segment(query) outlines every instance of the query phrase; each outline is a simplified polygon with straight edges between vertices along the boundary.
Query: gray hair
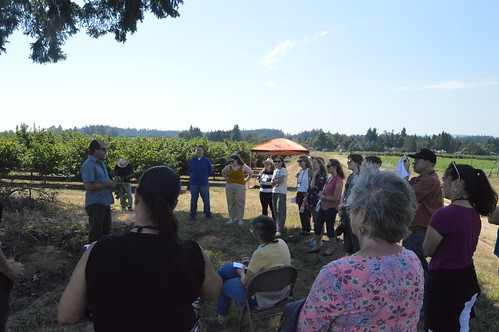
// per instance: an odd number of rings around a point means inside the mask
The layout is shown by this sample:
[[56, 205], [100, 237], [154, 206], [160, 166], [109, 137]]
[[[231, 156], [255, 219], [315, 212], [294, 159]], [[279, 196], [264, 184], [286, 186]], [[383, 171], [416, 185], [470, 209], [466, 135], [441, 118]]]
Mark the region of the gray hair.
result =
[[413, 219], [417, 209], [417, 204], [414, 191], [407, 181], [401, 178], [393, 172], [389, 171], [379, 172], [376, 166], [363, 165], [363, 170], [355, 180], [349, 197], [347, 201], [347, 206], [352, 214], [360, 210], [364, 210], [370, 222], [370, 226], [366, 230], [369, 237], [383, 240], [389, 243], [395, 243], [406, 237], [409, 232], [408, 226]]

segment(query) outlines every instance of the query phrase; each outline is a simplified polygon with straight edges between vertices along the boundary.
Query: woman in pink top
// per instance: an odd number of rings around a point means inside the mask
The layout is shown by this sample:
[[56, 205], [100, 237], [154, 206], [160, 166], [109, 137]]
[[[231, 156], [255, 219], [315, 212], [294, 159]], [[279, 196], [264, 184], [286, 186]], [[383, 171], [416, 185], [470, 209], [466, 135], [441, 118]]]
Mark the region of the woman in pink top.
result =
[[322, 192], [318, 194], [319, 201], [317, 208], [319, 208], [317, 221], [314, 220], [314, 234], [315, 246], [307, 252], [311, 253], [318, 253], [320, 250], [320, 245], [324, 223], [326, 223], [327, 233], [329, 239], [329, 246], [323, 254], [325, 256], [331, 256], [333, 253], [334, 237], [334, 225], [339, 206], [341, 199], [343, 184], [343, 180], [345, 177], [342, 167], [339, 161], [335, 159], [330, 159], [326, 167], [327, 170], [330, 175], [326, 182], [326, 183]]
[[423, 245], [424, 254], [431, 257], [425, 303], [425, 327], [431, 331], [469, 331], [469, 321], [472, 316], [472, 308], [480, 291], [473, 262], [473, 255], [476, 249], [481, 228], [481, 222], [480, 215], [489, 216], [494, 212], [498, 198], [497, 194], [491, 186], [484, 172], [469, 165], [457, 164], [453, 162], [449, 165], [444, 174], [442, 184], [443, 196], [451, 200], [451, 204], [436, 211], [430, 220]]
[[411, 251], [405, 249], [397, 243], [408, 233], [408, 225], [414, 216], [417, 207], [414, 192], [408, 183], [393, 172], [384, 171], [380, 172], [371, 170], [366, 167], [356, 179], [346, 206], [349, 211], [353, 233], [358, 236], [361, 250], [354, 254], [339, 259], [323, 267], [316, 279], [300, 313], [297, 327], [297, 331], [416, 331], [423, 299], [424, 280], [422, 267], [417, 256]]

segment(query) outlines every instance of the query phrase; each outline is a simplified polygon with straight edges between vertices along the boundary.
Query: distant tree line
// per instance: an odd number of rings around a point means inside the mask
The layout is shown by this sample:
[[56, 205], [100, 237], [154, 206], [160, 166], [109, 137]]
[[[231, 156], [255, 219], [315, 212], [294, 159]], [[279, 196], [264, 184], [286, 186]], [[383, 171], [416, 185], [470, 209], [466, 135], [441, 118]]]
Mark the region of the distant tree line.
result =
[[0, 133], [0, 178], [21, 172], [40, 176], [55, 175], [65, 177], [69, 180], [81, 180], [80, 168], [88, 155], [88, 147], [92, 139], [101, 138], [109, 144], [106, 164], [111, 170], [119, 158], [126, 157], [134, 167], [138, 177], [144, 171], [152, 166], [167, 165], [171, 167], [181, 174], [188, 174], [188, 162], [195, 154], [196, 147], [202, 144], [205, 148], [205, 154], [210, 157], [215, 168], [215, 172], [219, 172], [228, 162], [229, 156], [233, 153], [239, 154], [244, 161], [249, 163], [252, 144], [242, 141], [237, 142], [228, 140], [221, 142], [211, 142], [204, 138], [185, 139], [179, 138], [137, 136], [133, 137], [115, 137], [96, 135], [89, 135], [71, 130], [49, 130], [35, 127], [31, 128], [24, 124], [16, 127], [16, 131]]
[[192, 126], [186, 131], [168, 131], [122, 128], [106, 126], [90, 126], [65, 130], [59, 126], [42, 129], [21, 124], [13, 131], [0, 133], [0, 175], [5, 175], [12, 171], [18, 170], [45, 175], [56, 174], [75, 179], [79, 178], [79, 169], [87, 154], [86, 148], [93, 137], [104, 137], [111, 145], [109, 159], [113, 162], [121, 157], [127, 157], [140, 173], [147, 168], [156, 165], [169, 165], [183, 174], [187, 174], [187, 161], [192, 155], [197, 143], [207, 146], [207, 153], [216, 165], [217, 169], [224, 166], [230, 153], [239, 153], [245, 161], [249, 163], [251, 148], [258, 144], [274, 138], [284, 137], [295, 141], [314, 151], [366, 151], [384, 153], [400, 153], [413, 152], [422, 147], [433, 149], [441, 153], [461, 153], [465, 155], [497, 155], [499, 148], [499, 139], [491, 136], [477, 136], [455, 137], [445, 132], [429, 136], [408, 135], [404, 127], [399, 134], [393, 131], [378, 133], [376, 128], [369, 128], [365, 135], [349, 135], [325, 132], [321, 129], [315, 129], [294, 135], [287, 135], [278, 129], [241, 130], [238, 125], [227, 131], [219, 130], [202, 133], [200, 129]]
[[376, 128], [369, 128], [365, 135], [351, 135], [326, 133], [320, 129], [304, 132], [290, 137], [301, 144], [305, 145], [314, 150], [329, 151], [337, 150], [350, 151], [396, 152], [413, 152], [420, 148], [428, 148], [439, 151], [443, 153], [459, 153], [471, 155], [484, 155], [497, 154], [499, 151], [499, 138], [491, 136], [459, 136], [455, 137], [444, 131], [438, 134], [421, 136], [413, 135], [408, 135], [404, 127], [399, 134], [394, 132], [395, 131], [378, 133]]

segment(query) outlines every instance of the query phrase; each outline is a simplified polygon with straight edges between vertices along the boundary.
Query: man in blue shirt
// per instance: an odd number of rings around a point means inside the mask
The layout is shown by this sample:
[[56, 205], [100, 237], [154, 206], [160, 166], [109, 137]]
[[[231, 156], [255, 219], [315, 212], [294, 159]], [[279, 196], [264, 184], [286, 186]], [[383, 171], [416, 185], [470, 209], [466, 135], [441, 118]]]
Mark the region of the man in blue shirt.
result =
[[112, 192], [115, 187], [115, 182], [110, 181], [106, 167], [103, 161], [107, 153], [107, 144], [99, 139], [91, 141], [89, 148], [89, 155], [87, 159], [83, 164], [81, 168], [81, 172], [86, 193], [85, 198], [85, 208], [86, 212], [89, 217], [89, 231], [88, 242], [91, 243], [98, 240], [103, 235], [108, 235], [111, 229], [111, 210], [110, 206], [114, 203], [113, 193]]
[[204, 207], [203, 211], [206, 217], [207, 218], [211, 218], [209, 190], [209, 177], [213, 172], [213, 167], [210, 159], [204, 155], [204, 147], [200, 145], [196, 150], [196, 156], [189, 161], [188, 169], [190, 174], [190, 186], [191, 196], [190, 217], [192, 219], [196, 219], [198, 198], [200, 194], [203, 201]]

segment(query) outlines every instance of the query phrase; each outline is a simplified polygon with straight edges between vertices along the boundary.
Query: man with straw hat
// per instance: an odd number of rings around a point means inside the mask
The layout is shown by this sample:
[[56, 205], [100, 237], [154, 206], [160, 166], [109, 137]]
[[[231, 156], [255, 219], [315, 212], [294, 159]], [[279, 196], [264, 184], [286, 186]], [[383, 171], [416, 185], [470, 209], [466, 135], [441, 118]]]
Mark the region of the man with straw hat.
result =
[[133, 177], [134, 171], [132, 166], [126, 158], [120, 158], [117, 163], [114, 169], [115, 175], [120, 177], [125, 185], [127, 190], [127, 194], [128, 208], [129, 211], [133, 211], [132, 204], [133, 201], [131, 183], [131, 178]]

